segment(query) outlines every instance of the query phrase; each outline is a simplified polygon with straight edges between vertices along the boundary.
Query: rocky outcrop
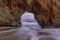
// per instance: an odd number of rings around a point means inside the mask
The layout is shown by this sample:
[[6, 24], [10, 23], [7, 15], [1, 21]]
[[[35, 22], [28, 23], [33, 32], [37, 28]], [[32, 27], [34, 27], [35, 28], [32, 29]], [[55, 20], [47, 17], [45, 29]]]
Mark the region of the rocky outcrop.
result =
[[[33, 1], [27, 0], [23, 1], [25, 0], [0, 0], [0, 26], [11, 26], [9, 25], [13, 26], [11, 25], [15, 26], [14, 25], [16, 26], [22, 23], [20, 23], [20, 18], [24, 11], [30, 11], [31, 9], [31, 2]], [[29, 2], [28, 3], [28, 1], [29, 1]]]
[[33, 9], [35, 16], [35, 17], [40, 25], [45, 26], [51, 26], [49, 25], [56, 26], [60, 26], [60, 0], [34, 0], [33, 3], [33, 7], [34, 11]]
[[20, 18], [24, 11], [26, 11], [33, 12], [35, 16], [36, 19], [41, 26], [51, 26], [49, 25], [56, 26], [60, 26], [60, 4], [59, 6], [60, 2], [59, 4], [60, 1], [58, 0], [46, 0], [48, 1], [44, 0], [0, 0], [0, 25], [18, 25], [19, 21], [17, 21], [21, 19]]
[[15, 25], [16, 27], [17, 23], [17, 19], [18, 21], [20, 17], [23, 11], [22, 12], [23, 8], [22, 10], [23, 6], [22, 4], [23, 2], [19, 0], [0, 0], [0, 26], [4, 25], [2, 26], [9, 26], [7, 25], [11, 26], [9, 25]]

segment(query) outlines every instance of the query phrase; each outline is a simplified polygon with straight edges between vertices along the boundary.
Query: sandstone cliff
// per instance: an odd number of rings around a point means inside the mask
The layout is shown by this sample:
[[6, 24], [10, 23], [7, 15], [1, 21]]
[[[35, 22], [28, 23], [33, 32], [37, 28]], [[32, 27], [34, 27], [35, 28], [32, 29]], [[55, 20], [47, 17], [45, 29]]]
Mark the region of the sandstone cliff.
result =
[[[0, 26], [11, 26], [9, 25], [13, 26], [17, 26], [22, 23], [18, 22], [20, 21], [20, 18], [24, 11], [30, 11], [31, 9], [31, 2], [33, 1], [27, 0], [0, 0]], [[29, 1], [29, 2], [28, 3], [28, 1]]]
[[35, 16], [39, 24], [41, 24], [43, 26], [51, 26], [49, 25], [56, 26], [60, 26], [60, 0], [34, 0], [33, 3], [33, 7]]
[[24, 11], [34, 12], [32, 13], [34, 14], [36, 19], [41, 26], [51, 26], [49, 25], [56, 26], [60, 26], [60, 1], [58, 0], [0, 0], [0, 25], [12, 25], [14, 22], [15, 24], [14, 25], [18, 25], [19, 21], [17, 21], [21, 19], [20, 18]]
[[14, 23], [14, 25], [17, 25], [17, 19], [18, 21], [21, 14], [23, 11], [22, 12], [23, 8], [22, 10], [23, 5], [22, 4], [23, 2], [19, 0], [0, 0], [0, 23], [1, 27], [2, 25], [6, 26], [11, 25]]

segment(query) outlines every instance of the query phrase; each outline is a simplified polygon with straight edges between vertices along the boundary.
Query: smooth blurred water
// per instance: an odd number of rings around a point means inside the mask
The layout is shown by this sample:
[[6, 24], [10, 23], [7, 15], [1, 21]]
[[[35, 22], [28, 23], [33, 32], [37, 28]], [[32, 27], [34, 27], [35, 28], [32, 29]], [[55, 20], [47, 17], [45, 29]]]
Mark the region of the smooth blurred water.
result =
[[21, 22], [23, 27], [28, 27], [34, 29], [40, 29], [41, 27], [36, 20], [35, 21], [34, 14], [33, 13], [25, 12], [21, 17]]
[[[0, 40], [39, 40], [39, 38], [42, 38], [42, 40], [46, 40], [46, 38], [48, 38], [51, 37], [57, 39], [57, 40], [60, 40], [60, 31], [59, 31], [60, 29], [41, 29], [41, 26], [37, 23], [37, 21], [35, 20], [34, 15], [28, 17], [27, 15], [30, 15], [30, 13], [28, 14], [28, 12], [25, 12], [26, 14], [22, 15], [21, 22], [22, 23], [22, 26], [18, 28], [15, 29], [7, 30], [6, 31], [0, 31]], [[38, 32], [43, 32], [42, 35], [39, 35]], [[48, 33], [47, 35], [45, 35], [46, 33]], [[48, 40], [52, 39], [50, 38], [50, 39], [48, 39]], [[27, 14], [27, 15], [26, 15]], [[45, 34], [44, 33], [45, 33]]]
[[[21, 28], [20, 27], [17, 33], [22, 35], [18, 37], [21, 37], [21, 40], [28, 40], [29, 37], [29, 40], [37, 40], [38, 38], [36, 36], [37, 36], [37, 32], [38, 32], [38, 30], [40, 30], [41, 29], [41, 26], [37, 23], [37, 21], [35, 20], [34, 15], [32, 13], [26, 12], [21, 16], [21, 23], [22, 23], [22, 25]], [[26, 39], [22, 39], [26, 37]], [[24, 37], [22, 38], [22, 37]], [[37, 39], [36, 39], [37, 38]]]

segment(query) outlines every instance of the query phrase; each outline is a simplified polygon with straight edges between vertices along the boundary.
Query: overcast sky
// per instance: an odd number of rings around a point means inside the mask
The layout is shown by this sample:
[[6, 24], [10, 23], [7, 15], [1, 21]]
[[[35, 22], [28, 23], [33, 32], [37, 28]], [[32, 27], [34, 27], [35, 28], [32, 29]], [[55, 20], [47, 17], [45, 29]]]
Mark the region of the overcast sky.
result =
[[21, 21], [35, 21], [34, 14], [28, 12], [24, 12], [24, 13], [21, 17]]

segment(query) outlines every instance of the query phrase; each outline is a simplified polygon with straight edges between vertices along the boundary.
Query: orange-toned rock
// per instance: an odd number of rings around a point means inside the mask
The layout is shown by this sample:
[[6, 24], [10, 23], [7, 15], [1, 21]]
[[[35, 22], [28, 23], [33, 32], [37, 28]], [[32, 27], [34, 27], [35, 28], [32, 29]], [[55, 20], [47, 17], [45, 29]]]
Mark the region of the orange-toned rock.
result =
[[8, 25], [12, 25], [14, 22], [14, 25], [18, 25], [17, 22], [19, 20], [21, 15], [23, 11], [23, 4], [22, 6], [23, 2], [24, 1], [18, 0], [0, 0], [0, 25], [4, 25], [2, 26]]
[[15, 24], [14, 25], [18, 25], [18, 20], [20, 20], [20, 18], [24, 11], [34, 12], [34, 15], [39, 24], [43, 26], [60, 26], [60, 0], [0, 0], [0, 25], [12, 25], [14, 22]]
[[[21, 15], [23, 14], [24, 11], [30, 11], [31, 10], [31, 3], [32, 1], [29, 0], [0, 0], [0, 26], [3, 25], [5, 26], [5, 25], [18, 25], [18, 23], [21, 23], [19, 22], [20, 20]], [[18, 21], [19, 20], [19, 21]]]
[[56, 26], [60, 26], [60, 0], [33, 0], [33, 7], [34, 11], [33, 9], [35, 16], [36, 20], [37, 18], [38, 23], [42, 25], [43, 26], [51, 26], [49, 25]]

